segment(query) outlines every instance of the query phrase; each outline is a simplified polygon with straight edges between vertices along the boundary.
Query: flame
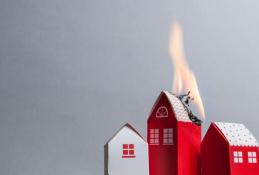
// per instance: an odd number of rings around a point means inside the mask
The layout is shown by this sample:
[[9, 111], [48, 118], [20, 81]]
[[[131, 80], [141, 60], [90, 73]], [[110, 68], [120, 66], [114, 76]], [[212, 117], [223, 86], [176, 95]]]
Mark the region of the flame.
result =
[[205, 113], [204, 108], [201, 97], [199, 92], [198, 87], [194, 73], [190, 70], [185, 58], [183, 45], [182, 32], [181, 26], [176, 22], [173, 25], [170, 38], [169, 46], [171, 59], [174, 66], [174, 79], [172, 89], [173, 94], [188, 93], [189, 90], [190, 92], [190, 96], [194, 98], [193, 104], [197, 110], [200, 116], [204, 121], [205, 117]]

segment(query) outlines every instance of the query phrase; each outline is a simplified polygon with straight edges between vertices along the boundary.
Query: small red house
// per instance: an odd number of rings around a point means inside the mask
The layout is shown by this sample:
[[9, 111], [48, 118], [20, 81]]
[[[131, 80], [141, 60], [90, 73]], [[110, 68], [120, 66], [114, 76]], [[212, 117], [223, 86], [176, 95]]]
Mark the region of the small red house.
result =
[[231, 123], [224, 123], [216, 122], [211, 124], [202, 142], [201, 147], [201, 167], [202, 175], [259, 175], [259, 169], [258, 158], [259, 154], [258, 149], [258, 143], [255, 138], [247, 128], [243, 124]]
[[150, 113], [147, 123], [148, 126], [147, 131], [147, 138], [149, 146], [149, 169], [150, 175], [200, 175], [199, 156], [201, 137], [201, 127], [192, 122], [189, 118], [188, 114], [181, 101], [175, 96], [169, 92], [165, 91], [162, 91], [155, 103]]

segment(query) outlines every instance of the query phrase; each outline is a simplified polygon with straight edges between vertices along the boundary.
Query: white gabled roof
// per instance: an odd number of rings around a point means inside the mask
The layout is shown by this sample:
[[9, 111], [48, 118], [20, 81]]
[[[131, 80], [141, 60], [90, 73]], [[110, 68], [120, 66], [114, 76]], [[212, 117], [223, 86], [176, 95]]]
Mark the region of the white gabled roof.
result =
[[225, 137], [231, 146], [257, 146], [258, 148], [258, 143], [256, 139], [252, 134], [243, 124], [235, 123], [231, 123], [215, 122], [216, 126], [218, 127]]
[[138, 135], [145, 143], [146, 141], [145, 140], [141, 135], [133, 126], [128, 123], [127, 123], [121, 127], [107, 142], [105, 143], [107, 144], [115, 138], [119, 132], [120, 132], [124, 129], [127, 128], [129, 128], [129, 130], [133, 131], [133, 132], [137, 134], [135, 135]]
[[175, 113], [176, 117], [176, 118], [178, 121], [191, 122], [191, 120], [189, 118], [187, 111], [184, 107], [182, 103], [176, 96], [171, 93], [167, 91], [163, 91], [167, 97], [170, 103], [171, 103], [171, 107], [172, 107]]

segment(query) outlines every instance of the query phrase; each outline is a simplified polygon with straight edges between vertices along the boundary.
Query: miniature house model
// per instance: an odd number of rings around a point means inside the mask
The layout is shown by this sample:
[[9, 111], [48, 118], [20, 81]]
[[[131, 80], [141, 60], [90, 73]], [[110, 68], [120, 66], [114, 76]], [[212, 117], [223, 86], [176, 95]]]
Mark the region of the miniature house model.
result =
[[107, 175], [259, 175], [259, 150], [258, 143], [255, 138], [245, 126], [241, 124], [231, 123], [224, 123], [216, 122], [211, 125], [201, 143], [201, 126], [193, 121], [187, 108], [182, 102], [182, 99], [166, 91], [162, 91], [156, 101], [149, 115], [147, 122], [147, 143], [135, 129], [129, 124], [124, 125], [105, 145], [105, 165], [104, 174]]
[[195, 124], [189, 119], [188, 114], [181, 101], [177, 97], [170, 93], [165, 91], [162, 91], [155, 103], [152, 109], [147, 122], [148, 128], [147, 132], [149, 136], [147, 136], [149, 147], [149, 161], [150, 175], [198, 175], [199, 171], [198, 159], [200, 147], [201, 137], [201, 127]]
[[106, 143], [105, 148], [105, 175], [149, 175], [148, 166], [148, 145], [138, 132], [130, 125], [126, 124]]
[[258, 154], [258, 144], [255, 138], [245, 126], [241, 124], [231, 123], [222, 123], [216, 122], [211, 124], [202, 142], [201, 147], [201, 155], [202, 175], [222, 175], [259, 175]]

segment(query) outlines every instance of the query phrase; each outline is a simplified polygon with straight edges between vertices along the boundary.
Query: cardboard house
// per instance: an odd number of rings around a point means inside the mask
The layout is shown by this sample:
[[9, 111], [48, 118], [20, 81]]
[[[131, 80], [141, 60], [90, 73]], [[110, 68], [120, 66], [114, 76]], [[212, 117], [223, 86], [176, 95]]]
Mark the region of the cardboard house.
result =
[[224, 123], [216, 122], [211, 124], [202, 142], [201, 147], [201, 167], [202, 175], [259, 175], [258, 155], [259, 157], [258, 147], [258, 143], [255, 138], [247, 128], [243, 124], [231, 123]]
[[125, 124], [104, 146], [104, 160], [105, 166], [104, 164], [104, 175], [149, 175], [148, 164], [148, 145], [138, 132], [129, 124]]
[[192, 122], [189, 118], [187, 111], [180, 100], [175, 96], [171, 93], [166, 91], [162, 91], [155, 103], [150, 113], [149, 117], [147, 121], [147, 138], [149, 146], [149, 169], [150, 175], [200, 175], [199, 156], [200, 151], [201, 135], [201, 127]]

